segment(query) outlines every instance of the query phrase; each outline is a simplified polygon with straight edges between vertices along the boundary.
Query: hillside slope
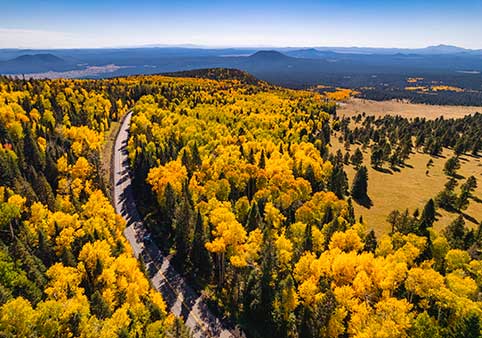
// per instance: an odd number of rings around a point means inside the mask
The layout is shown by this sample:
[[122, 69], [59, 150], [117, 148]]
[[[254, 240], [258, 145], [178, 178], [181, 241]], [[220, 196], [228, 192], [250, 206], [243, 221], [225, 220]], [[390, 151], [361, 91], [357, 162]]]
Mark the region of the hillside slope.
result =
[[78, 68], [74, 62], [61, 58], [50, 53], [46, 53], [44, 54], [22, 55], [10, 60], [4, 61], [0, 61], [0, 74], [15, 74], [38, 73], [52, 71], [65, 71]]

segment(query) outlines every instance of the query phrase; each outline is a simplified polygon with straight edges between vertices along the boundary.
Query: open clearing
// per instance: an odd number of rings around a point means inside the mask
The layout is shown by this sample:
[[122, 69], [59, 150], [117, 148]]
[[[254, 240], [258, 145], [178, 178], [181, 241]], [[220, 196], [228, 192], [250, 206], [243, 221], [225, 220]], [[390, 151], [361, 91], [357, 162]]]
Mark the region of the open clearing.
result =
[[350, 98], [347, 102], [341, 103], [336, 112], [341, 116], [352, 116], [364, 112], [368, 115], [380, 116], [389, 115], [400, 115], [407, 118], [422, 117], [429, 119], [434, 119], [443, 115], [446, 118], [460, 118], [464, 116], [478, 112], [482, 113], [482, 107], [464, 106], [447, 106], [420, 104], [409, 103], [407, 102], [391, 100], [392, 101], [375, 101], [356, 98]]
[[[398, 171], [389, 169], [385, 172], [377, 171], [370, 166], [370, 150], [363, 151], [364, 164], [368, 169], [368, 194], [373, 204], [369, 209], [354, 202], [355, 211], [357, 216], [363, 216], [364, 221], [379, 235], [390, 231], [390, 226], [386, 218], [392, 210], [404, 210], [408, 208], [411, 213], [417, 208], [421, 211], [428, 200], [435, 197], [439, 192], [443, 190], [448, 178], [443, 172], [443, 168], [447, 159], [453, 155], [452, 150], [444, 149], [443, 157], [432, 157], [427, 154], [416, 152], [411, 154], [406, 166]], [[463, 213], [467, 227], [476, 227], [478, 223], [482, 221], [482, 157], [461, 156], [461, 169], [457, 172], [464, 177], [458, 180], [458, 187], [464, 182], [466, 178], [472, 175], [476, 177], [478, 186], [474, 193], [475, 199], [471, 199], [468, 208]], [[434, 227], [439, 230], [444, 228], [457, 217], [458, 213], [450, 213], [438, 207], [438, 217]], [[351, 164], [345, 166], [350, 186], [355, 175], [355, 168]], [[340, 148], [344, 154], [345, 150], [336, 138], [341, 134], [337, 133], [332, 139], [332, 145], [335, 152]], [[426, 176], [426, 165], [431, 157], [434, 163]], [[351, 145], [350, 154], [355, 151], [358, 145]], [[385, 164], [385, 169], [389, 166]], [[456, 192], [459, 192], [457, 187]]]

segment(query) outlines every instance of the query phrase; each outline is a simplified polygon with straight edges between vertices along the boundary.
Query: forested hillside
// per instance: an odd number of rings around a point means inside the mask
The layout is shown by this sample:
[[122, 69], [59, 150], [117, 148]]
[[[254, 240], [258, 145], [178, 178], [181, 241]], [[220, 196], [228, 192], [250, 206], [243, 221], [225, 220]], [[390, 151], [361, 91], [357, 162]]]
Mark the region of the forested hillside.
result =
[[[401, 139], [391, 120], [364, 119], [364, 129], [348, 128], [349, 120], [334, 119], [335, 105], [320, 94], [274, 87], [237, 71], [204, 71], [211, 79], [144, 76], [104, 80], [59, 80], [25, 81], [0, 78], [0, 337], [186, 337], [182, 323], [166, 313], [162, 297], [151, 288], [122, 233], [125, 223], [110, 204], [99, 155], [112, 122], [117, 121], [130, 107], [134, 107], [128, 147], [139, 208], [156, 244], [173, 256], [177, 267], [211, 302], [214, 309], [240, 323], [249, 337], [480, 337], [482, 270], [482, 229], [467, 229], [459, 221], [440, 233], [431, 228], [436, 214], [433, 205], [411, 219], [410, 227], [401, 227], [376, 238], [373, 228], [354, 213], [353, 201], [367, 192], [363, 168], [355, 182], [349, 182], [343, 166], [347, 165], [341, 153], [335, 155], [331, 145], [334, 130], [342, 132], [342, 141], [364, 143], [373, 148], [373, 137], [387, 139], [399, 162], [411, 152], [410, 137]], [[446, 125], [464, 136], [458, 147], [453, 138], [430, 134], [445, 122], [402, 122], [406, 134], [424, 139], [414, 144], [430, 153], [447, 146], [476, 154], [480, 149], [479, 129], [451, 121]], [[380, 150], [380, 165], [391, 159]], [[479, 123], [480, 115], [466, 121]]]
[[180, 337], [185, 330], [180, 322], [167, 314], [162, 296], [151, 288], [122, 233], [126, 223], [115, 212], [104, 192], [99, 170], [99, 153], [111, 122], [126, 112], [127, 107], [144, 94], [150, 93], [149, 85], [140, 79], [101, 81], [25, 81], [0, 78], [0, 337]]
[[[172, 253], [179, 269], [225, 313], [241, 323], [249, 337], [480, 337], [482, 266], [480, 259], [482, 236], [480, 228], [471, 230], [456, 222], [441, 234], [431, 228], [437, 213], [433, 203], [411, 219], [411, 227], [397, 228], [377, 239], [370, 225], [354, 214], [349, 185], [354, 199], [366, 195], [366, 170], [361, 169], [354, 182], [348, 182], [343, 166], [347, 163], [341, 154], [332, 154], [330, 139], [333, 129], [340, 130], [344, 126], [324, 111], [333, 111], [333, 107], [319, 94], [227, 81], [158, 78], [160, 93], [144, 96], [135, 104], [128, 147], [142, 213], [157, 243]], [[417, 135], [415, 124], [403, 126], [413, 131], [392, 143], [399, 161], [412, 150], [410, 135]], [[436, 129], [438, 124], [423, 124], [422, 136], [429, 153], [432, 146], [455, 146], [441, 135], [430, 144], [429, 128]], [[464, 139], [460, 151], [478, 151], [474, 128]], [[360, 138], [369, 134], [345, 129], [345, 137]], [[390, 131], [379, 120], [380, 132]], [[470, 232], [470, 248], [463, 242]], [[462, 132], [454, 121], [451, 127]]]

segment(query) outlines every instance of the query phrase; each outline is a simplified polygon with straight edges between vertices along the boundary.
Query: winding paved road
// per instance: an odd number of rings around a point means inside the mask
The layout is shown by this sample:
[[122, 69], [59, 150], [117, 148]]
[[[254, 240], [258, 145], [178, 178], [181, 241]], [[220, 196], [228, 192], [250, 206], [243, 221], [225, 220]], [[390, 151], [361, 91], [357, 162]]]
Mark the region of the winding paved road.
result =
[[244, 337], [237, 328], [229, 327], [226, 320], [221, 320], [213, 315], [207, 307], [203, 300], [184, 280], [175, 270], [170, 262], [170, 257], [165, 257], [156, 245], [149, 240], [145, 240], [146, 230], [137, 211], [131, 181], [127, 149], [126, 149], [132, 112], [129, 112], [124, 118], [115, 142], [112, 169], [114, 186], [113, 191], [115, 210], [128, 222], [124, 233], [131, 245], [136, 257], [142, 256], [146, 265], [152, 284], [163, 296], [169, 311], [178, 316], [182, 317], [196, 338], [207, 337], [218, 337], [227, 338]]

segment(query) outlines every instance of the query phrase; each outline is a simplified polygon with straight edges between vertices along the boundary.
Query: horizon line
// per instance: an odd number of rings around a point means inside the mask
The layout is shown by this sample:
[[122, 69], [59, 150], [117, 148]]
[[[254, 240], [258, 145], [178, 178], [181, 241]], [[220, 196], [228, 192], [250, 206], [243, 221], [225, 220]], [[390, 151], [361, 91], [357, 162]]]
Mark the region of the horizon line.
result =
[[205, 49], [209, 50], [222, 49], [265, 49], [269, 48], [274, 49], [311, 49], [322, 48], [345, 49], [377, 49], [388, 50], [392, 49], [405, 50], [412, 50], [425, 49], [437, 47], [446, 47], [462, 49], [468, 51], [477, 51], [482, 50], [482, 48], [468, 48], [457, 45], [445, 44], [444, 43], [427, 45], [420, 47], [405, 47], [387, 46], [379, 47], [355, 45], [349, 46], [336, 46], [314, 45], [293, 46], [288, 45], [284, 46], [276, 45], [216, 45], [184, 43], [174, 44], [154, 44], [146, 44], [132, 45], [84, 47], [44, 47], [40, 48], [36, 47], [1, 47], [0, 50], [74, 50], [105, 49], [138, 49], [143, 48], [147, 49], [152, 48], [169, 48], [192, 49]]

